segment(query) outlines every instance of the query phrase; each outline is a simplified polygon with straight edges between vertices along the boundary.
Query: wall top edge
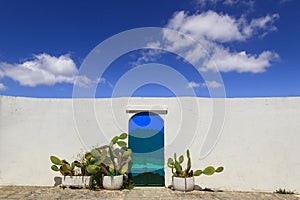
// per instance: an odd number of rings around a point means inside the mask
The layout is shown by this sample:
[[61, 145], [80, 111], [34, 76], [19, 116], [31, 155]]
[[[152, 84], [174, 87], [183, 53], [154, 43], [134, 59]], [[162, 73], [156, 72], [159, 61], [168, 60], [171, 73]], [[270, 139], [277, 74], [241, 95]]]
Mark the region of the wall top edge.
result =
[[103, 98], [44, 98], [32, 97], [14, 96], [10, 96], [0, 95], [0, 98], [13, 99], [24, 99], [49, 100], [107, 100], [114, 99], [112, 100], [125, 99], [145, 99], [149, 100], [154, 99], [194, 99], [192, 98], [207, 100], [215, 99], [218, 100], [218, 99], [223, 100], [221, 99], [230, 100], [244, 100], [242, 99], [248, 100], [252, 100], [258, 99], [262, 100], [275, 99], [300, 99], [300, 96], [282, 97], [230, 97], [220, 98], [200, 97], [191, 97], [187, 96], [175, 97], [123, 97]]

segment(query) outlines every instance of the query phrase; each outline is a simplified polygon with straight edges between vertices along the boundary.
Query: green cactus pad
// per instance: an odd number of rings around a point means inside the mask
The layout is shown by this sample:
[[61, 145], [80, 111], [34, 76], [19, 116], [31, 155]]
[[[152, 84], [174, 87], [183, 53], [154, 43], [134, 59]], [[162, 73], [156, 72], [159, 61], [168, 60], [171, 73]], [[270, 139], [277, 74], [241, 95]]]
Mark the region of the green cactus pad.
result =
[[123, 154], [123, 158], [127, 156], [130, 156], [132, 154], [132, 150], [131, 149], [127, 149]]
[[166, 165], [170, 168], [174, 168], [175, 167], [174, 164], [168, 164]]
[[188, 158], [186, 171], [189, 172], [191, 169], [191, 160], [189, 156]]
[[111, 141], [112, 144], [114, 144], [118, 141], [119, 137], [120, 136], [115, 136]]
[[127, 143], [123, 141], [117, 141], [118, 146], [122, 147], [126, 147], [127, 145]]
[[174, 166], [176, 170], [177, 173], [181, 173], [182, 172], [182, 168], [180, 164], [176, 161], [175, 160]]
[[52, 165], [51, 168], [53, 171], [59, 171], [59, 169], [56, 165]]
[[73, 161], [71, 164], [71, 169], [72, 171], [75, 167], [75, 163]]
[[183, 163], [184, 159], [184, 157], [185, 156], [181, 155], [178, 160], [180, 164]]
[[170, 164], [174, 165], [174, 160], [171, 158], [169, 158], [167, 163]]
[[89, 152], [85, 154], [85, 157], [88, 161], [92, 156], [93, 155]]
[[68, 165], [63, 165], [61, 166], [61, 170], [63, 173], [61, 174], [66, 175], [70, 175], [71, 167]]
[[96, 160], [100, 160], [101, 158], [101, 153], [96, 149], [92, 149], [91, 154]]
[[187, 153], [187, 158], [190, 158], [190, 151], [187, 149], [186, 155]]
[[96, 165], [89, 165], [86, 169], [88, 173], [92, 174], [96, 174], [100, 169], [100, 167]]
[[128, 135], [126, 134], [128, 133], [122, 133], [119, 137], [119, 139], [123, 139], [122, 140], [126, 139]]
[[215, 168], [211, 166], [206, 167], [203, 171], [203, 174], [207, 175], [211, 175], [215, 173]]
[[125, 174], [128, 170], [128, 163], [124, 165], [121, 170], [121, 174]]
[[221, 166], [219, 167], [214, 171], [218, 173], [219, 173], [223, 171], [224, 169], [225, 168]]
[[193, 175], [196, 176], [198, 176], [202, 174], [203, 173], [202, 170], [198, 170], [194, 171]]
[[97, 161], [93, 156], [90, 160], [90, 163], [93, 164], [97, 162]]
[[50, 159], [53, 164], [58, 165], [62, 165], [62, 161], [58, 158], [55, 156], [50, 156]]

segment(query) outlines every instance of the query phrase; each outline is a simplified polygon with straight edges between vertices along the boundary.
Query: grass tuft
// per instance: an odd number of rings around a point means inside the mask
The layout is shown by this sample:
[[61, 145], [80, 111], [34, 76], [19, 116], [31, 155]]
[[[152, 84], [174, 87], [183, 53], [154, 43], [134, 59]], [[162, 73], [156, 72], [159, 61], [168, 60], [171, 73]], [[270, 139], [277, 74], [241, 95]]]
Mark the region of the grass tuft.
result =
[[283, 189], [279, 188], [279, 189], [274, 192], [274, 193], [283, 194], [294, 194], [296, 193], [290, 190]]

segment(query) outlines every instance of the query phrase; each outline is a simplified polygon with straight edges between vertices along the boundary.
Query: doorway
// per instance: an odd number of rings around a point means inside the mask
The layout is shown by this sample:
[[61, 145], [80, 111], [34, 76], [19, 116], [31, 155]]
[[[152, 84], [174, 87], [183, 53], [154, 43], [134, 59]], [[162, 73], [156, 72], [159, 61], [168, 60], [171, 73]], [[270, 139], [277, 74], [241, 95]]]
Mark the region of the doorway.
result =
[[130, 175], [132, 176], [134, 183], [138, 186], [165, 186], [164, 179], [165, 174], [164, 169], [164, 121], [158, 114], [151, 112], [140, 112], [131, 117], [129, 121], [129, 146], [132, 150], [132, 165], [130, 171]]

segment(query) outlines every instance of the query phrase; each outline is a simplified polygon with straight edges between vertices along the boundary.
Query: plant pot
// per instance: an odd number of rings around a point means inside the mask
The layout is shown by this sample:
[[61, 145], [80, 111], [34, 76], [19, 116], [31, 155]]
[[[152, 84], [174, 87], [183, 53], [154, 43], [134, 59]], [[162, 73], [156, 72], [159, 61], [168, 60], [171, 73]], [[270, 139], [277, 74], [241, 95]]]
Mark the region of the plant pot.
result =
[[194, 177], [174, 177], [173, 175], [172, 180], [173, 184], [173, 188], [176, 190], [183, 191], [192, 191], [194, 188]]
[[118, 190], [122, 187], [123, 183], [123, 175], [120, 175], [116, 176], [104, 176], [103, 179], [103, 187], [106, 189], [114, 190]]
[[63, 176], [62, 179], [62, 185], [65, 186], [82, 187], [89, 186], [90, 184], [91, 179], [90, 176]]

